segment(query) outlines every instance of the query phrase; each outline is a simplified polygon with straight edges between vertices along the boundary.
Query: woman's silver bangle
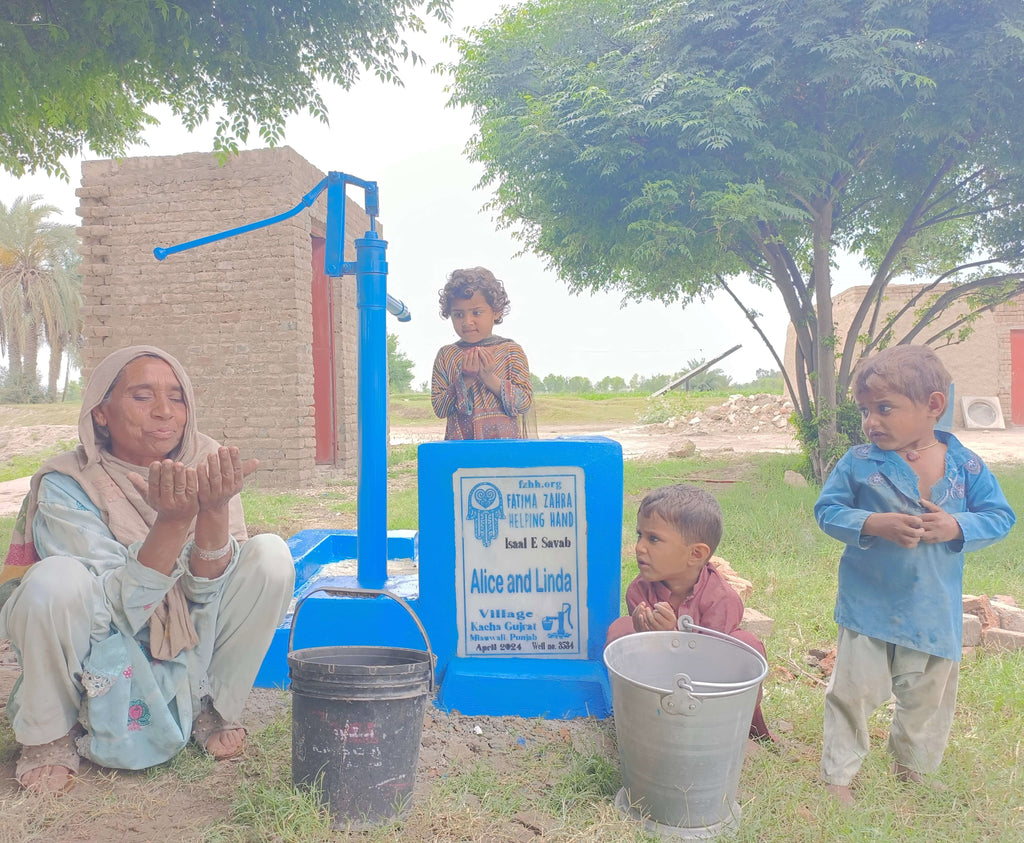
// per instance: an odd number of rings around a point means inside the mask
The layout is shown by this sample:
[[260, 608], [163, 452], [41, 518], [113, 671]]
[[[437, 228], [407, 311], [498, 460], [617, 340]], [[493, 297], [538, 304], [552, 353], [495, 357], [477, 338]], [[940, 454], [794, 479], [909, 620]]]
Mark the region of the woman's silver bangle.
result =
[[220, 559], [231, 550], [231, 540], [229, 535], [227, 543], [221, 548], [214, 550], [207, 550], [200, 548], [197, 544], [193, 543], [193, 548], [198, 558], [203, 561], [215, 561]]

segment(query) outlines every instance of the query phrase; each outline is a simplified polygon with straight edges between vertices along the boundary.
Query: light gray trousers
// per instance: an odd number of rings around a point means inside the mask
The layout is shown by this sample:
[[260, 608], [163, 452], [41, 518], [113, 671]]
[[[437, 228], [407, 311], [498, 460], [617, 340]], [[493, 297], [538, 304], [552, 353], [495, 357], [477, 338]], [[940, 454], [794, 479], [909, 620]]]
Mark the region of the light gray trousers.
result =
[[952, 725], [958, 682], [958, 663], [876, 639], [839, 627], [836, 665], [825, 693], [823, 752], [820, 773], [826, 783], [843, 786], [851, 784], [869, 750], [869, 716], [884, 703], [895, 697], [895, 706], [888, 739], [888, 750], [897, 763], [920, 773], [934, 772], [940, 765]]
[[[109, 616], [102, 608], [103, 595], [99, 579], [75, 558], [55, 556], [41, 560], [30, 567], [2, 611], [8, 637], [22, 660], [22, 679], [15, 691], [18, 703], [9, 709], [16, 740], [23, 745], [45, 744], [68, 733], [77, 720], [84, 691], [81, 682], [82, 665], [93, 641], [109, 632]], [[226, 576], [220, 599], [191, 606], [190, 613], [199, 638], [197, 663], [206, 667], [205, 677], [195, 677], [196, 684], [207, 679], [214, 707], [228, 723], [239, 718], [277, 626], [281, 623], [294, 592], [294, 563], [285, 541], [274, 534], [260, 534], [242, 543], [236, 565]]]

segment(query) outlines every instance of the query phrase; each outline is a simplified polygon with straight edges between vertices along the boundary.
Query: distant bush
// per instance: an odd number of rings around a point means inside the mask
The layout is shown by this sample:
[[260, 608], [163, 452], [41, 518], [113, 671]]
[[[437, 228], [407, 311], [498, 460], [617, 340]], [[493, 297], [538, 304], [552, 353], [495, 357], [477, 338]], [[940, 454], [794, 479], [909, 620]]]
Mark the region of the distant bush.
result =
[[7, 404], [28, 404], [47, 403], [48, 397], [45, 390], [39, 382], [32, 383], [22, 378], [14, 378], [7, 369], [1, 369], [0, 374], [0, 403]]
[[[596, 399], [614, 396], [640, 396], [651, 395], [704, 364], [702, 360], [689, 361], [686, 372], [646, 376], [634, 374], [628, 382], [622, 377], [608, 376], [595, 383], [586, 377], [549, 374], [543, 377], [531, 372], [531, 382], [535, 393], [552, 395], [565, 394]], [[763, 393], [779, 395], [783, 393], [784, 385], [781, 373], [777, 371], [757, 370], [755, 380], [745, 384], [734, 384], [729, 376], [719, 369], [711, 369], [694, 376], [687, 384], [679, 385], [669, 392], [684, 393], [719, 394], [723, 395], [738, 394], [750, 395]]]

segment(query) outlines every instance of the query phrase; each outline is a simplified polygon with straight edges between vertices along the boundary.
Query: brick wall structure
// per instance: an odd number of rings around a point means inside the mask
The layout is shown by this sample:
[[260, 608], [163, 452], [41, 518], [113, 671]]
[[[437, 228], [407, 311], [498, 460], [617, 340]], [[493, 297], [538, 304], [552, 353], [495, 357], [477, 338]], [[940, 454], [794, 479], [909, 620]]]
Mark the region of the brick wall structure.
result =
[[[336, 457], [331, 465], [315, 465], [312, 335], [312, 238], [326, 236], [326, 189], [311, 207], [282, 222], [156, 260], [153, 251], [276, 216], [294, 207], [326, 176], [290, 148], [245, 151], [221, 164], [215, 155], [203, 153], [84, 162], [79, 198], [84, 347], [83, 374], [86, 378], [108, 353], [126, 345], [151, 343], [178, 357], [194, 382], [200, 430], [223, 443], [238, 446], [245, 457], [259, 457], [262, 467], [252, 479], [264, 488], [302, 488], [323, 475], [354, 477], [357, 466], [357, 399], [358, 319], [353, 275], [333, 280]], [[346, 205], [345, 260], [355, 260], [354, 241], [369, 229], [368, 217], [351, 198]]]
[[[954, 345], [932, 344], [937, 354], [951, 374], [955, 387], [954, 428], [963, 428], [963, 415], [960, 399], [965, 396], [998, 396], [1006, 424], [1010, 426], [1011, 414], [1012, 376], [1010, 334], [1012, 330], [1024, 329], [1024, 295], [979, 315], [968, 338]], [[869, 288], [865, 286], [856, 286], [843, 291], [833, 298], [834, 321], [840, 348], [845, 341], [849, 325]], [[920, 289], [920, 285], [889, 285], [881, 311], [883, 317], [900, 309]], [[785, 359], [787, 370], [792, 377], [795, 370], [795, 340], [793, 328], [788, 326]], [[902, 336], [916, 321], [913, 307], [897, 321], [896, 336]], [[957, 310], [955, 306], [939, 321], [938, 325], [946, 325]], [[934, 333], [934, 329], [922, 332], [918, 341], [922, 342]], [[933, 293], [939, 294], [948, 289], [948, 285], [939, 285]]]

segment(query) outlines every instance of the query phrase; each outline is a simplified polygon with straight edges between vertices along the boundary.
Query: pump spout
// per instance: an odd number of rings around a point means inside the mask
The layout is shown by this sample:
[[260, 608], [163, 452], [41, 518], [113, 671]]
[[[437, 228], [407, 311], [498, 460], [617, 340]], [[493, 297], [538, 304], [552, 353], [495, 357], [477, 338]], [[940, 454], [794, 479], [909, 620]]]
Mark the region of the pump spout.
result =
[[386, 301], [386, 307], [387, 311], [396, 317], [399, 322], [407, 322], [411, 320], [411, 313], [405, 304], [401, 301], [387, 294]]

